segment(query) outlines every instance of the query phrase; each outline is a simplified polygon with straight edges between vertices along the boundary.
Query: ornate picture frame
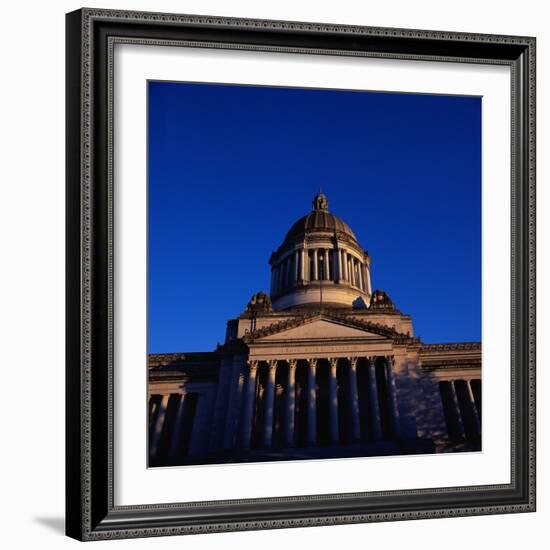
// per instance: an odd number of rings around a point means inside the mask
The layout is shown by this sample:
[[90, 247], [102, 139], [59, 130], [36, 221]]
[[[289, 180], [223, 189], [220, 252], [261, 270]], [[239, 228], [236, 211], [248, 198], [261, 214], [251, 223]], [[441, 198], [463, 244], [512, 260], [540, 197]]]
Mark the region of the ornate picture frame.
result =
[[[490, 35], [185, 15], [83, 9], [67, 14], [66, 58], [67, 74], [67, 174], [66, 178], [67, 216], [66, 491], [66, 534], [80, 540], [93, 540], [400, 520], [534, 511], [536, 503], [535, 484], [535, 38]], [[114, 199], [113, 103], [114, 45], [128, 43], [145, 45], [198, 46], [205, 48], [295, 53], [342, 57], [353, 56], [416, 61], [467, 63], [510, 66], [511, 75], [511, 273], [511, 444], [510, 483], [453, 487], [187, 502], [183, 491], [179, 503], [145, 503], [129, 506], [116, 506], [114, 496], [115, 473], [113, 404], [116, 397], [113, 387], [116, 365], [113, 352], [116, 342], [113, 271], [116, 250], [113, 239]]]

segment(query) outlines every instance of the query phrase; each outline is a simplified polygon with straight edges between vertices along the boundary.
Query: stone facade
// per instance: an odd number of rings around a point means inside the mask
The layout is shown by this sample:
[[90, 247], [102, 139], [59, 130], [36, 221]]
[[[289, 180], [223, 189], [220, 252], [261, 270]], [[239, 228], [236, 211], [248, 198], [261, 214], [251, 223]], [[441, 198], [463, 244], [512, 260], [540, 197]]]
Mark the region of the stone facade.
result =
[[211, 463], [449, 452], [481, 450], [481, 343], [425, 344], [414, 335], [411, 317], [399, 311], [385, 292], [371, 289], [370, 258], [357, 242], [352, 230], [338, 218], [328, 213], [328, 202], [321, 192], [314, 198], [312, 214], [295, 222], [279, 249], [271, 255], [272, 279], [271, 295], [256, 293], [242, 314], [228, 323], [225, 342], [212, 352], [199, 353], [153, 354], [149, 356], [149, 462], [151, 466]]

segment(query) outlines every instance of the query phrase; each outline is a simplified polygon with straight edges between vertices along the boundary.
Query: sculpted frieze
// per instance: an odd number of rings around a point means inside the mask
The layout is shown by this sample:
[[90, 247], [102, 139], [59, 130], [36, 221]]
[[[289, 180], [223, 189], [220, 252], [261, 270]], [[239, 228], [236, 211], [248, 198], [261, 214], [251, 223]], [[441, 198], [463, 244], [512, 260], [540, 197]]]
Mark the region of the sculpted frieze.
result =
[[328, 345], [308, 346], [298, 348], [295, 346], [274, 346], [267, 349], [263, 347], [260, 349], [250, 348], [250, 359], [261, 360], [264, 358], [276, 356], [282, 359], [288, 357], [302, 359], [313, 357], [327, 357], [334, 356], [341, 357], [354, 356], [387, 355], [391, 353], [392, 349], [391, 344], [384, 346], [378, 346], [369, 348], [364, 345]]

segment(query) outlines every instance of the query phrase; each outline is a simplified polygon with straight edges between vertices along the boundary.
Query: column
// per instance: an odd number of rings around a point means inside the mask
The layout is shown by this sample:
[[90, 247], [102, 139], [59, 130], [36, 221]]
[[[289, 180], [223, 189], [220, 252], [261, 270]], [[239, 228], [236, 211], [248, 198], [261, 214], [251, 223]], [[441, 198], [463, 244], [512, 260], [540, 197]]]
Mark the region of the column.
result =
[[277, 270], [277, 266], [273, 266], [272, 271], [272, 294], [276, 294], [277, 290], [278, 274]]
[[268, 373], [265, 392], [264, 430], [263, 439], [264, 447], [269, 448], [271, 447], [272, 440], [273, 426], [274, 401], [275, 387], [275, 379], [277, 363], [277, 360], [270, 360], [268, 363]]
[[455, 385], [455, 381], [451, 380], [449, 384], [452, 404], [454, 414], [456, 422], [457, 435], [459, 439], [465, 439], [464, 425], [457, 396]]
[[400, 424], [396, 384], [393, 370], [394, 366], [394, 358], [390, 356], [385, 359], [386, 378], [387, 382], [389, 398], [392, 432], [394, 437], [399, 438], [400, 436]]
[[363, 289], [364, 291], [363, 269], [363, 265], [362, 262], [358, 262], [358, 267], [359, 281], [359, 285], [362, 291]]
[[294, 273], [294, 281], [297, 282], [299, 281], [300, 273], [299, 267], [300, 267], [299, 261], [300, 257], [299, 251], [297, 250], [296, 249], [294, 256], [294, 268], [295, 266]]
[[247, 361], [248, 371], [248, 378], [245, 392], [244, 401], [243, 422], [241, 430], [241, 446], [246, 449], [250, 448], [251, 440], [252, 426], [254, 406], [256, 390], [256, 385], [258, 362], [253, 360]]
[[325, 278], [326, 280], [330, 280], [330, 249], [326, 249], [325, 251], [326, 269]]
[[318, 274], [318, 260], [317, 249], [314, 249], [313, 252], [313, 266], [314, 270], [313, 275], [313, 280], [317, 280], [319, 279]]
[[306, 270], [305, 261], [306, 257], [305, 250], [302, 248], [300, 251], [300, 278], [303, 282], [306, 278]]
[[330, 429], [330, 438], [331, 442], [338, 442], [339, 438], [338, 409], [337, 380], [337, 358], [329, 358], [330, 367], [329, 386], [329, 407]]
[[482, 410], [481, 379], [471, 379], [469, 382], [474, 397], [474, 401], [476, 405], [476, 409], [478, 414], [478, 418], [480, 419], [480, 423], [483, 421], [481, 420], [482, 414]]
[[348, 281], [348, 277], [347, 260], [347, 254], [345, 250], [342, 250], [342, 266], [343, 276], [344, 280]]
[[278, 294], [281, 290], [283, 286], [283, 275], [284, 271], [282, 262], [281, 261], [277, 267], [277, 292]]
[[295, 379], [297, 363], [297, 360], [293, 359], [288, 360], [287, 398], [286, 403], [286, 418], [285, 441], [287, 446], [293, 446], [294, 442], [295, 409]]
[[351, 421], [351, 427], [352, 439], [355, 441], [359, 441], [361, 437], [360, 428], [360, 417], [358, 393], [356, 368], [357, 364], [357, 357], [348, 357], [349, 367], [349, 390]]
[[340, 249], [336, 249], [335, 251], [334, 249], [334, 260], [335, 280], [340, 281], [342, 278], [342, 268], [341, 255], [341, 251]]
[[373, 440], [377, 441], [382, 438], [381, 422], [376, 375], [375, 364], [376, 357], [367, 357], [368, 367], [369, 391], [369, 409], [372, 425], [372, 434]]
[[153, 423], [153, 419], [155, 419], [158, 408], [158, 403], [152, 398], [155, 396], [150, 396], [149, 398], [150, 408], [151, 406], [149, 421], [149, 425], [151, 433], [152, 433], [152, 428], [151, 424]]
[[288, 287], [291, 280], [291, 258], [292, 257], [288, 256], [285, 261], [285, 288], [287, 288]]
[[307, 432], [307, 441], [308, 445], [316, 445], [317, 438], [316, 433], [316, 373], [317, 359], [308, 359], [308, 377], [307, 381], [308, 397]]
[[224, 449], [233, 449], [239, 442], [239, 438], [240, 432], [238, 428], [238, 424], [240, 419], [241, 401], [244, 382], [244, 371], [246, 368], [246, 358], [242, 355], [234, 355], [230, 383], [228, 390], [229, 392], [227, 409], [225, 421]]
[[170, 451], [170, 457], [174, 458], [177, 457], [182, 432], [183, 424], [184, 411], [185, 401], [185, 393], [182, 393], [178, 406], [171, 444]]
[[474, 433], [474, 435], [479, 436], [481, 432], [481, 428], [480, 421], [472, 389], [470, 384], [471, 380], [466, 380], [465, 383], [467, 392], [468, 402], [468, 406], [470, 411]]
[[349, 255], [348, 258], [349, 266], [350, 284], [355, 287], [355, 277], [354, 264], [354, 260], [353, 256]]
[[155, 425], [153, 432], [152, 439], [150, 445], [150, 456], [153, 457], [157, 456], [160, 439], [162, 432], [166, 415], [166, 412], [170, 395], [168, 394], [163, 394], [159, 409], [156, 416]]

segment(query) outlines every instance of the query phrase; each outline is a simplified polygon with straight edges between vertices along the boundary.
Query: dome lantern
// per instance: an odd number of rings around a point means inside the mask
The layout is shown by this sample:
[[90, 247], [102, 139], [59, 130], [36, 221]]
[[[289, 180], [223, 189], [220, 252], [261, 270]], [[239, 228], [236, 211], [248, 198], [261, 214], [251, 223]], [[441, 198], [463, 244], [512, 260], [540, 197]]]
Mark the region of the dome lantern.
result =
[[328, 201], [326, 197], [322, 192], [322, 190], [320, 190], [318, 194], [314, 197], [312, 204], [314, 212], [315, 211], [329, 212], [328, 211]]

